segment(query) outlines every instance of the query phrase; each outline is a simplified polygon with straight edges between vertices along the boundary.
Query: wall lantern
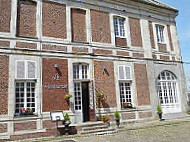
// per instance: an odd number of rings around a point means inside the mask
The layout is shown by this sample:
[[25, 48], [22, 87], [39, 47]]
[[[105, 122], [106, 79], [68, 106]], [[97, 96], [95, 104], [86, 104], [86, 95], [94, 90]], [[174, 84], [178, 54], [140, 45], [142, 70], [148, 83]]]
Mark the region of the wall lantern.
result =
[[53, 67], [57, 69], [58, 68], [58, 64], [54, 64]]

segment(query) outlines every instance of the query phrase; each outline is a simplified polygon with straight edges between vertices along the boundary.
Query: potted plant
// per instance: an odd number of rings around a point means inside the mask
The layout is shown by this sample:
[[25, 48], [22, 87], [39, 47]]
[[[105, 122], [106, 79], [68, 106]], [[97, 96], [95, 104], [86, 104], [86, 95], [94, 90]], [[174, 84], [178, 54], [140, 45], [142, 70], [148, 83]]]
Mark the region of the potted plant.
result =
[[64, 121], [65, 129], [65, 135], [69, 135], [69, 125], [71, 124], [69, 114], [67, 113], [65, 113], [64, 117], [65, 123]]
[[110, 126], [110, 117], [107, 115], [105, 115], [101, 117], [101, 120], [109, 126]]
[[120, 123], [120, 115], [118, 111], [117, 110], [114, 114], [116, 122], [117, 127], [119, 127]]
[[101, 100], [102, 99], [104, 98], [104, 93], [100, 92], [99, 91], [96, 95], [96, 98]]
[[20, 115], [26, 116], [33, 115], [34, 115], [33, 112], [33, 110], [29, 108], [24, 109], [26, 108], [21, 108], [20, 111]]
[[67, 94], [65, 95], [65, 99], [68, 103], [69, 101], [72, 97], [72, 95], [71, 94]]
[[161, 105], [157, 105], [157, 113], [161, 122], [162, 119], [162, 110], [160, 106]]
[[133, 108], [132, 105], [132, 103], [126, 102], [125, 102], [122, 104], [123, 108]]

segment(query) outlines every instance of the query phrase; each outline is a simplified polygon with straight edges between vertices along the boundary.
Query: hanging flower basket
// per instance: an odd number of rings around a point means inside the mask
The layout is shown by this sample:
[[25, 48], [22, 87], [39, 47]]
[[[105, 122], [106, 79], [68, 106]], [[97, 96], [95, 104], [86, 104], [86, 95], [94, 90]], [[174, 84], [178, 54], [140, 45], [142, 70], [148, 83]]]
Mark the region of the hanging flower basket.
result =
[[96, 98], [100, 100], [104, 98], [104, 93], [100, 92], [96, 94]]
[[72, 97], [72, 95], [71, 94], [67, 94], [65, 95], [65, 99], [68, 103]]

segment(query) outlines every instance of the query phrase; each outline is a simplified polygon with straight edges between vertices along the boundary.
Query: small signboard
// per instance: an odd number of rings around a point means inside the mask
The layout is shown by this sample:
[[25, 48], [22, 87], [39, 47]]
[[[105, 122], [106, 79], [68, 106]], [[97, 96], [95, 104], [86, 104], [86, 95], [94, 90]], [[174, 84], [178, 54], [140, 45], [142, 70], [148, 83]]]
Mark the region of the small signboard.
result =
[[63, 111], [53, 111], [55, 112], [50, 112], [51, 118], [51, 119], [53, 122], [60, 121], [64, 121], [64, 116]]

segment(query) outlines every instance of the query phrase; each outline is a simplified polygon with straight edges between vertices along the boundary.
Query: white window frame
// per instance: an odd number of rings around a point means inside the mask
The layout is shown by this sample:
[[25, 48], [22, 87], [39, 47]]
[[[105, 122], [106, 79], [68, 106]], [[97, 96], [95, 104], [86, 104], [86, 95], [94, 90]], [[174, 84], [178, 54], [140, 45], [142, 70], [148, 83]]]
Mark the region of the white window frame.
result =
[[165, 31], [164, 33], [165, 27], [166, 26], [156, 24], [155, 26], [156, 30], [156, 36], [158, 44], [159, 43], [163, 43], [161, 44], [165, 43], [165, 36], [164, 35]]
[[[131, 66], [123, 65], [118, 65], [118, 76], [119, 90], [120, 105], [123, 110], [123, 106], [122, 108], [123, 104], [122, 105], [123, 102], [121, 100], [121, 88], [120, 83], [129, 83], [130, 85], [130, 90], [131, 102], [130, 102], [133, 106], [134, 106], [133, 101], [133, 96], [132, 87], [133, 89], [132, 84], [132, 71]], [[119, 70], [120, 67], [123, 67], [124, 71], [124, 79], [120, 79], [120, 75]], [[127, 79], [126, 72], [126, 71], [125, 67], [129, 68], [130, 72], [130, 79]], [[122, 94], [126, 96], [125, 97], [125, 101], [128, 102], [129, 103], [128, 101], [126, 101], [127, 99], [126, 100], [127, 96], [126, 95], [130, 95], [128, 94], [126, 94], [126, 89], [124, 86], [124, 94]]]
[[[24, 84], [24, 107], [22, 108], [29, 108], [31, 107], [27, 107], [27, 83], [29, 83], [34, 82], [35, 84], [35, 93], [34, 91], [35, 95], [34, 93], [35, 105], [35, 112], [32, 113], [37, 113], [37, 105], [36, 107], [37, 103], [36, 93], [37, 87], [36, 89], [37, 82], [36, 84], [37, 76], [37, 62], [32, 60], [17, 60], [15, 63], [15, 86], [14, 86], [16, 91], [16, 89], [16, 83], [19, 82], [23, 82]], [[24, 62], [24, 76], [25, 74], [24, 78], [18, 78], [17, 75], [17, 68], [18, 62]], [[34, 74], [35, 72], [35, 76], [36, 77], [32, 78], [27, 77], [29, 76], [28, 73], [28, 66], [29, 62], [33, 62], [35, 65]], [[14, 100], [15, 104], [15, 109], [14, 109], [16, 112], [16, 92], [15, 90], [15, 102]], [[15, 112], [15, 115], [18, 115], [18, 113], [16, 114]], [[20, 109], [19, 112], [20, 114]]]
[[[116, 37], [125, 38], [126, 38], [126, 31], [125, 27], [126, 23], [125, 25], [126, 21], [126, 19], [122, 17], [115, 16], [113, 17], [114, 29], [114, 33]], [[115, 20], [117, 20], [117, 24], [118, 22], [117, 26], [118, 32], [117, 30], [118, 34], [117, 36], [116, 33], [116, 29]], [[120, 21], [118, 20], [122, 20], [123, 22], [122, 21], [123, 25], [120, 25]], [[123, 27], [122, 32], [121, 34], [121, 27]]]
[[[162, 99], [164, 101], [159, 103], [164, 106], [165, 105], [179, 104], [179, 101], [177, 87], [177, 80], [173, 73], [166, 71], [164, 71], [160, 73], [158, 77], [158, 83], [157, 81], [158, 89], [158, 93], [159, 101], [161, 101], [160, 98], [160, 91], [162, 96]], [[167, 79], [167, 77], [166, 73], [169, 73], [170, 77], [170, 79]], [[170, 92], [169, 87], [169, 83], [171, 83], [171, 92]], [[172, 93], [172, 99], [173, 103], [171, 103], [171, 95], [170, 93]], [[164, 72], [165, 78], [164, 80], [162, 75]], [[165, 97], [166, 99], [165, 95], [167, 95], [167, 101], [166, 101]], [[165, 85], [166, 89], [165, 91], [164, 87]], [[159, 78], [160, 76], [160, 80]]]
[[[37, 111], [36, 103], [37, 105], [36, 101], [37, 103], [36, 94], [36, 82], [32, 80], [16, 80], [15, 83], [15, 91], [16, 89], [16, 83], [24, 83], [24, 98], [23, 96], [24, 100], [24, 103], [23, 101], [24, 106], [22, 107], [19, 106], [19, 112], [20, 114], [20, 109], [22, 108], [26, 109], [29, 108], [27, 109], [33, 108], [36, 110], [32, 113], [36, 113]], [[28, 94], [27, 87], [27, 83], [34, 83], [35, 84], [34, 97], [27, 97], [27, 92]], [[34, 98], [34, 102], [32, 103], [34, 103], [34, 107], [29, 107], [27, 106], [28, 102], [27, 99], [29, 98]], [[17, 103], [16, 98], [17, 100], [16, 94], [16, 90], [15, 92], [15, 110], [16, 112], [17, 107], [16, 106]], [[30, 91], [30, 96], [31, 94], [31, 89]], [[15, 112], [16, 115], [19, 113], [17, 113]], [[19, 94], [20, 96], [20, 91]]]
[[[121, 81], [132, 81], [132, 71], [130, 66], [124, 65], [119, 65], [118, 68], [118, 79]], [[122, 79], [120, 78], [119, 69], [121, 67], [125, 68], [124, 69], [124, 79]], [[125, 66], [126, 68], [127, 66], [130, 70], [130, 79], [127, 79], [126, 74]]]
[[[89, 65], [84, 63], [79, 64], [81, 63], [76, 63], [74, 64], [73, 65], [73, 80], [89, 80]], [[79, 77], [80, 78], [74, 78], [74, 66], [78, 66], [79, 68], [79, 73], [78, 71]], [[82, 76], [86, 74], [83, 74], [83, 68], [82, 70], [83, 65], [87, 67], [87, 71], [86, 69], [87, 73], [86, 72], [87, 77], [84, 77]]]
[[[15, 66], [15, 79], [36, 79], [37, 77], [37, 62], [36, 61], [28, 60], [17, 60]], [[23, 78], [17, 78], [17, 66], [18, 62], [20, 62], [23, 61], [24, 63], [25, 72], [23, 73], [25, 73], [25, 77]], [[28, 62], [32, 62], [35, 63], [35, 77], [33, 78], [29, 78], [28, 75], [29, 77], [28, 72]]]

